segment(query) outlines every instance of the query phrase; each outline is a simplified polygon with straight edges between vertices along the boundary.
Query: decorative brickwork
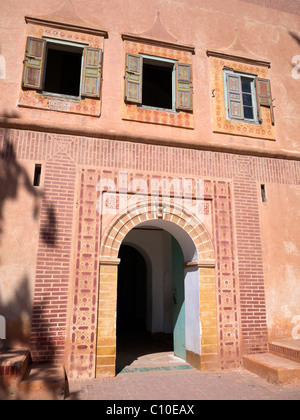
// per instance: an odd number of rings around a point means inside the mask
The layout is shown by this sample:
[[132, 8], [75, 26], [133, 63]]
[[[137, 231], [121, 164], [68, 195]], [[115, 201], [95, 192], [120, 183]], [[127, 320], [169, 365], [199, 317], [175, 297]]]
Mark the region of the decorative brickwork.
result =
[[67, 319], [68, 295], [71, 264], [71, 252], [73, 236], [73, 217], [75, 189], [75, 166], [65, 154], [58, 154], [52, 161], [48, 161], [45, 170], [44, 196], [41, 210], [40, 235], [37, 257], [36, 279], [34, 295], [31, 342], [32, 357], [34, 361], [51, 361], [62, 362], [64, 357]]
[[257, 194], [256, 183], [247, 172], [247, 166], [244, 165], [234, 183], [236, 228], [237, 234], [237, 253], [239, 264], [240, 311], [241, 315], [242, 350], [243, 354], [261, 352], [267, 350], [267, 334], [266, 311], [263, 268], [262, 249], [259, 225], [258, 192]]
[[94, 377], [95, 367], [96, 336], [97, 322], [97, 302], [99, 258], [99, 225], [100, 219], [96, 209], [97, 195], [97, 191], [96, 186], [99, 179], [98, 171], [93, 169], [82, 169], [80, 176], [80, 193], [78, 207], [78, 235], [76, 251], [76, 262], [75, 285], [73, 286], [72, 301], [72, 314], [71, 318], [69, 366], [70, 372], [70, 378], [77, 377], [86, 377], [90, 378]]

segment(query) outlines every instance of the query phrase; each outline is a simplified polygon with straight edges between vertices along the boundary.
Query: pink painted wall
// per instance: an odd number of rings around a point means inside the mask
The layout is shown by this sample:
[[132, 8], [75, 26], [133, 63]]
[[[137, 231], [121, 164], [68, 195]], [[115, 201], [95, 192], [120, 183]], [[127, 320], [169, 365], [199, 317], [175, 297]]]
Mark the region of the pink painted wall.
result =
[[[62, 127], [83, 130], [151, 136], [163, 142], [171, 140], [178, 143], [201, 144], [206, 143], [216, 146], [231, 146], [260, 151], [284, 151], [295, 152], [297, 148], [295, 133], [299, 124], [300, 99], [298, 93], [299, 79], [292, 78], [293, 58], [299, 54], [299, 47], [295, 38], [299, 36], [299, 15], [262, 7], [238, 0], [211, 1], [199, 0], [183, 0], [170, 3], [164, 0], [153, 2], [137, 0], [114, 0], [110, 2], [103, 0], [94, 0], [87, 3], [77, 0], [64, 2], [60, 0], [42, 0], [38, 2], [33, 1], [13, 3], [6, 2], [1, 6], [0, 53], [6, 59], [6, 79], [0, 81], [2, 91], [0, 109], [10, 115], [18, 114], [19, 122], [44, 123], [52, 127], [58, 124]], [[61, 19], [83, 25], [96, 27], [108, 31], [108, 39], [104, 40], [103, 94], [100, 118], [69, 115], [66, 119], [64, 113], [43, 111], [16, 107], [19, 98], [26, 38], [26, 25], [24, 16], [37, 16], [46, 18], [56, 13]], [[142, 124], [121, 120], [121, 106], [123, 102], [124, 48], [121, 33], [143, 35], [155, 25], [158, 9], [163, 29], [151, 31], [154, 37], [157, 32], [159, 38], [164, 31], [163, 36], [180, 44], [192, 45], [196, 48], [193, 58], [195, 129], [183, 131], [173, 127]], [[226, 53], [267, 60], [271, 62], [270, 75], [276, 108], [275, 112], [276, 124], [276, 142], [213, 133], [211, 108], [212, 102], [209, 91], [215, 87], [210, 85], [209, 68], [209, 60], [205, 50], [215, 50]], [[63, 4], [63, 11], [59, 11]]]
[[[300, 72], [296, 67], [299, 62], [300, 13], [287, 13], [279, 10], [261, 7], [249, 2], [237, 0], [180, 0], [176, 1], [160, 0], [155, 1], [133, 0], [91, 0], [87, 2], [55, 0], [26, 1], [18, 0], [14, 2], [3, 1], [1, 6], [0, 25], [0, 125], [23, 129], [45, 127], [46, 131], [64, 130], [96, 138], [129, 139], [133, 136], [146, 144], [149, 140], [164, 145], [208, 147], [218, 151], [250, 152], [254, 155], [267, 154], [296, 157], [295, 167], [299, 165], [300, 87]], [[50, 19], [53, 14], [66, 22], [86, 26], [92, 26], [108, 32], [108, 38], [104, 40], [103, 86], [100, 118], [18, 106], [20, 96], [24, 54], [28, 27], [24, 15]], [[120, 35], [125, 34], [146, 35], [148, 30], [160, 40], [194, 46], [196, 54], [192, 56], [194, 85], [194, 129], [184, 129], [165, 125], [145, 124], [122, 119], [122, 112], [124, 85], [124, 43]], [[284, 182], [280, 183], [280, 169], [274, 180], [268, 171], [268, 163], [263, 162], [266, 175], [262, 180], [257, 176], [251, 179], [257, 186], [257, 195], [263, 253], [263, 266], [265, 278], [268, 333], [270, 339], [291, 337], [297, 333], [300, 313], [300, 288], [299, 255], [300, 251], [299, 176], [295, 175], [293, 184], [289, 185], [288, 175], [283, 174]], [[211, 81], [211, 62], [206, 50], [214, 50], [223, 53], [269, 61], [271, 65], [269, 71], [275, 107], [275, 141], [213, 132], [213, 99], [209, 91], [215, 87]], [[11, 344], [28, 344], [31, 318], [30, 305], [16, 309], [11, 303], [15, 299], [22, 302], [23, 292], [32, 301], [33, 295], [39, 234], [39, 211], [33, 216], [40, 203], [24, 183], [24, 177], [20, 176], [15, 187], [18, 192], [4, 201], [1, 218], [2, 230], [0, 240], [0, 311], [7, 315], [10, 325]], [[31, 181], [33, 176], [34, 158], [29, 156], [25, 161], [17, 161]], [[260, 203], [259, 193], [260, 183], [266, 183], [268, 202]], [[11, 188], [3, 176], [5, 169], [3, 164], [0, 168], [2, 187], [6, 191]], [[156, 27], [157, 11], [160, 12], [160, 27]], [[230, 177], [230, 167], [226, 169], [224, 177]], [[251, 178], [251, 156], [248, 170]]]

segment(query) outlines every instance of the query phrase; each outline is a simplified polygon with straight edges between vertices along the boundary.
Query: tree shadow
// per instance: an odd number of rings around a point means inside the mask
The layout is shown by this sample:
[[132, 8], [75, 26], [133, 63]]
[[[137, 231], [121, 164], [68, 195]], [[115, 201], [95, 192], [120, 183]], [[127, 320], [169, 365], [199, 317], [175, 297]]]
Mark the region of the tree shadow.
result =
[[[17, 328], [17, 332], [21, 347], [14, 347], [4, 344], [6, 340], [0, 340], [0, 400], [60, 400], [70, 397], [67, 378], [62, 366], [55, 363], [32, 360], [30, 356], [27, 370], [22, 374], [23, 380], [20, 382], [21, 377], [5, 375], [7, 372], [3, 371], [3, 366], [13, 365], [15, 369], [21, 370], [21, 364], [26, 350], [35, 351], [34, 346], [30, 346], [28, 335], [25, 331], [31, 326], [32, 310], [30, 283], [28, 276], [25, 274], [20, 283], [18, 290], [10, 301], [6, 301], [3, 296], [0, 296], [0, 311], [5, 314], [8, 337], [12, 330]], [[47, 321], [48, 303], [47, 299], [42, 299], [39, 303], [35, 305], [43, 324], [42, 330], [37, 333], [35, 346], [44, 351], [46, 350], [51, 353], [57, 344], [56, 340], [50, 331], [51, 323]], [[14, 319], [17, 307], [19, 309], [17, 320]], [[77, 399], [77, 392], [72, 393], [72, 399]], [[29, 324], [23, 321], [24, 319], [29, 319]]]
[[[33, 181], [29, 176], [25, 168], [18, 162], [14, 148], [14, 146], [9, 138], [7, 129], [5, 132], [3, 146], [0, 150], [0, 246], [1, 244], [1, 236], [4, 231], [5, 224], [4, 217], [4, 209], [5, 203], [9, 200], [17, 200], [19, 193], [21, 185], [33, 199], [33, 217], [36, 221], [39, 215], [40, 199], [43, 198], [46, 200], [41, 189], [34, 186]], [[57, 239], [57, 219], [54, 205], [45, 201], [45, 205], [47, 214], [46, 220], [41, 227], [40, 235], [43, 242], [50, 247], [55, 247]], [[5, 118], [15, 118], [17, 115], [11, 114]]]
[[299, 46], [300, 44], [300, 36], [299, 36], [295, 33], [291, 31], [289, 31], [289, 35], [296, 41]]
[[42, 226], [41, 229], [41, 237], [44, 243], [46, 244], [50, 247], [56, 247], [57, 231], [57, 220], [54, 207], [51, 203], [47, 209], [47, 220], [46, 225]]
[[[57, 219], [54, 205], [48, 202], [44, 196], [42, 189], [35, 186], [25, 167], [18, 160], [14, 144], [10, 135], [10, 130], [2, 127], [3, 138], [0, 137], [0, 247], [6, 246], [3, 242], [3, 234], [9, 235], [8, 226], [9, 215], [5, 207], [8, 202], [14, 201], [18, 202], [21, 196], [21, 191], [27, 193], [32, 200], [32, 219], [38, 221], [40, 211], [42, 197], [43, 199], [44, 216], [41, 221], [40, 240], [50, 248], [55, 247], [57, 240]], [[43, 300], [33, 303], [33, 295], [31, 282], [25, 271], [19, 282], [14, 278], [10, 278], [9, 266], [7, 271], [0, 271], [0, 314], [6, 319], [6, 340], [0, 340], [0, 356], [5, 354], [6, 362], [12, 362], [12, 354], [16, 354], [18, 348], [30, 348], [30, 336], [32, 332], [32, 318], [37, 310], [45, 328], [49, 315], [46, 310], [48, 302]], [[1, 376], [2, 372], [0, 363], [0, 399], [26, 399], [26, 395], [16, 389], [11, 393], [1, 382]], [[37, 346], [46, 347], [51, 351], [57, 344], [51, 336], [45, 337], [41, 334], [37, 339]], [[56, 391], [49, 386], [45, 380], [45, 386], [51, 399], [57, 399]], [[11, 287], [12, 295], [9, 299], [4, 286], [4, 279]], [[18, 118], [17, 114], [13, 112], [4, 114], [4, 119]], [[9, 278], [2, 278], [5, 274]], [[10, 353], [11, 348], [16, 351]]]
[[4, 229], [4, 206], [7, 200], [16, 200], [18, 197], [20, 186], [24, 186], [26, 190], [34, 199], [33, 212], [34, 217], [37, 218], [39, 211], [39, 199], [42, 195], [42, 192], [34, 187], [32, 181], [29, 177], [27, 171], [21, 166], [17, 160], [14, 147], [6, 132], [4, 139], [3, 146], [0, 152], [0, 244], [1, 242], [1, 235]]

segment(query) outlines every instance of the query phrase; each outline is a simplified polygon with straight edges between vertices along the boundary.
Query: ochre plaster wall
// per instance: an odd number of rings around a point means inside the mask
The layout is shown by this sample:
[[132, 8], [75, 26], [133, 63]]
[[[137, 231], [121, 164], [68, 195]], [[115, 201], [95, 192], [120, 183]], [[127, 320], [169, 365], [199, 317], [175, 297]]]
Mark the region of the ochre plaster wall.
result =
[[300, 191], [299, 186], [290, 186], [278, 184], [274, 185], [270, 184], [266, 184], [267, 202], [260, 204], [260, 215], [262, 234], [266, 295], [267, 318], [269, 339], [271, 340], [283, 338], [294, 339], [300, 338], [300, 268], [299, 264], [300, 256]]
[[34, 166], [32, 162], [16, 160], [6, 160], [0, 159], [0, 175], [1, 179], [0, 196], [0, 205], [1, 211], [0, 220], [0, 313], [6, 320], [6, 343], [15, 346], [29, 346], [31, 330], [33, 297], [35, 280], [35, 268], [37, 257], [37, 248], [39, 233], [40, 206], [41, 202], [42, 189], [32, 187]]

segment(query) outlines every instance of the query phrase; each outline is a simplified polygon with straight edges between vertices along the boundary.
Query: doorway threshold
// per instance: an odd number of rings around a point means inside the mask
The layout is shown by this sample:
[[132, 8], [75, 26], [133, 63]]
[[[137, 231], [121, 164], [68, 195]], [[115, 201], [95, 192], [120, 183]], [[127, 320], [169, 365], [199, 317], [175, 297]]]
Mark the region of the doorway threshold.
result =
[[118, 373], [118, 375], [122, 374], [135, 373], [174, 372], [183, 371], [195, 368], [182, 359], [175, 356], [173, 352], [162, 352], [158, 353], [153, 353], [144, 355], [139, 357], [130, 364], [122, 368]]

